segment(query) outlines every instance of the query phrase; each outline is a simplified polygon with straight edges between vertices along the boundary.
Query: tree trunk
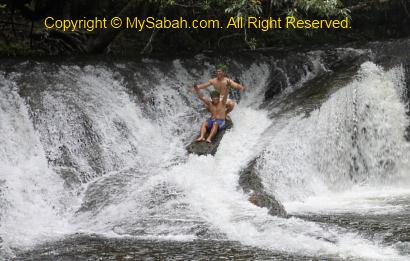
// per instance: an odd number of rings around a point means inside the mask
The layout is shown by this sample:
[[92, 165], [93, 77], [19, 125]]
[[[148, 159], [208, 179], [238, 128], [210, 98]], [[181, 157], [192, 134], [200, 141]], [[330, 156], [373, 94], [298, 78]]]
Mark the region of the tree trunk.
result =
[[133, 0], [126, 5], [120, 12], [117, 16], [123, 20], [123, 27], [116, 29], [110, 27], [101, 31], [96, 37], [90, 38], [86, 46], [86, 51], [89, 53], [100, 53], [104, 51], [109, 45], [119, 34], [123, 30], [125, 21], [128, 16], [132, 19], [136, 16], [143, 18], [147, 17], [149, 15], [156, 15], [157, 11], [157, 5], [149, 1], [137, 0]]

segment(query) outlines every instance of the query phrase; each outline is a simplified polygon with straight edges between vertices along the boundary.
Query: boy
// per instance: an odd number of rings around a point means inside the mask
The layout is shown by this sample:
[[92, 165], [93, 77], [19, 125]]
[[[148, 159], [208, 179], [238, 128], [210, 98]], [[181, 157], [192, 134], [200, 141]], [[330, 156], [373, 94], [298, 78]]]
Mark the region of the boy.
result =
[[[242, 85], [233, 81], [225, 75], [225, 66], [221, 64], [216, 66], [216, 77], [209, 80], [208, 82], [197, 85], [199, 89], [203, 89], [207, 88], [212, 85], [218, 92], [222, 94], [226, 91], [227, 91], [229, 95], [229, 88], [232, 87], [241, 91], [245, 91], [245, 87]], [[234, 109], [235, 103], [232, 99], [227, 99], [226, 108], [227, 106], [227, 113], [231, 112]]]
[[213, 138], [216, 134], [218, 130], [221, 130], [225, 128], [225, 124], [226, 116], [227, 112], [226, 107], [228, 92], [224, 90], [222, 101], [220, 98], [221, 94], [217, 91], [210, 92], [211, 100], [205, 99], [203, 94], [199, 89], [198, 85], [194, 85], [194, 89], [199, 99], [203, 102], [205, 106], [211, 114], [211, 118], [203, 123], [200, 130], [200, 137], [196, 139], [197, 143], [205, 140], [205, 135], [208, 129], [210, 133], [206, 140], [207, 143], [211, 143]]

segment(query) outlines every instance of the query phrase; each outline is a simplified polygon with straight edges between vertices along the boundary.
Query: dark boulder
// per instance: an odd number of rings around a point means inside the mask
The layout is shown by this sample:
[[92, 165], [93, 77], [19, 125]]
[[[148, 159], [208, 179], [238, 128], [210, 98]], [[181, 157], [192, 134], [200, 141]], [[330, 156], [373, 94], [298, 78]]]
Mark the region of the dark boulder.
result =
[[265, 192], [253, 192], [249, 198], [249, 201], [255, 205], [259, 207], [264, 207], [269, 209], [269, 214], [275, 216], [287, 217], [286, 216], [286, 212], [281, 204], [273, 197], [269, 195]]
[[255, 205], [260, 207], [264, 207], [269, 209], [269, 214], [275, 216], [286, 217], [287, 215], [286, 211], [281, 203], [275, 199], [275, 198], [264, 191], [264, 187], [255, 167], [256, 163], [256, 158], [241, 172], [239, 180], [239, 184], [242, 188], [249, 196], [249, 201]]
[[[208, 143], [204, 141], [202, 142], [197, 142], [194, 140], [188, 147], [187, 145], [187, 150], [189, 153], [193, 153], [199, 155], [205, 155], [209, 154], [214, 155], [216, 152], [218, 148], [219, 144], [223, 137], [226, 131], [232, 128], [233, 124], [231, 120], [226, 120], [226, 127], [224, 130], [218, 131], [218, 132], [213, 139], [212, 143]], [[209, 134], [208, 132], [207, 135]]]

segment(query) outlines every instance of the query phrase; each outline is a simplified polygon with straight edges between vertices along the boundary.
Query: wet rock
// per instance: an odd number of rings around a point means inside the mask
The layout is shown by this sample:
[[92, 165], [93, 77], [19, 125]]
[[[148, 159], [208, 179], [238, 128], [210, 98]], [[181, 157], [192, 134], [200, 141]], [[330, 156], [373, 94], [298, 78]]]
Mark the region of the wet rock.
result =
[[267, 87], [265, 91], [265, 101], [268, 101], [288, 88], [300, 88], [310, 81], [319, 79], [324, 77], [327, 78], [329, 71], [335, 71], [356, 66], [369, 59], [368, 57], [369, 53], [351, 48], [333, 48], [335, 49], [317, 50], [307, 54], [302, 52], [289, 55], [281, 59], [277, 59], [271, 67], [271, 72], [267, 82]]
[[[112, 172], [111, 175], [106, 175], [108, 176], [98, 178], [93, 181], [89, 182], [82, 198], [82, 203], [80, 207], [76, 212], [77, 215], [86, 214], [96, 215], [103, 209], [108, 206], [118, 204], [123, 200], [120, 192], [126, 188], [130, 181], [130, 179], [145, 178], [145, 174], [138, 171], [134, 169], [125, 169], [116, 173]], [[138, 177], [136, 177], [136, 173], [138, 173]]]
[[[220, 142], [226, 131], [232, 128], [233, 124], [231, 120], [227, 120], [226, 123], [226, 127], [224, 130], [218, 131], [218, 132], [213, 139], [212, 143], [208, 143], [204, 141], [202, 142], [197, 142], [194, 140], [188, 147], [187, 145], [187, 150], [189, 153], [193, 153], [199, 155], [205, 155], [209, 154], [214, 155], [216, 152], [218, 148]], [[206, 136], [209, 134], [208, 132]], [[198, 128], [199, 130], [199, 125]]]
[[287, 78], [286, 74], [279, 70], [274, 70], [269, 78], [269, 79], [267, 83], [267, 88], [265, 94], [265, 100], [268, 100], [275, 96], [279, 94], [285, 89], [288, 87]]
[[257, 158], [255, 159], [241, 172], [239, 180], [239, 185], [243, 188], [244, 192], [249, 194], [249, 201], [255, 205], [260, 207], [264, 207], [269, 209], [269, 214], [275, 216], [286, 217], [287, 215], [286, 211], [281, 203], [275, 199], [275, 198], [264, 191], [264, 187], [261, 179], [257, 173], [255, 166]]
[[364, 62], [364, 61], [368, 60], [369, 53], [364, 51], [360, 51], [353, 49], [343, 48], [339, 49], [331, 49], [325, 50], [321, 56], [322, 62], [326, 67], [326, 68], [334, 71], [351, 67], [357, 66]]
[[249, 201], [255, 205], [261, 207], [265, 207], [269, 209], [269, 213], [270, 215], [286, 217], [286, 212], [283, 207], [279, 202], [275, 200], [275, 198], [269, 195], [265, 192], [253, 192], [249, 198]]

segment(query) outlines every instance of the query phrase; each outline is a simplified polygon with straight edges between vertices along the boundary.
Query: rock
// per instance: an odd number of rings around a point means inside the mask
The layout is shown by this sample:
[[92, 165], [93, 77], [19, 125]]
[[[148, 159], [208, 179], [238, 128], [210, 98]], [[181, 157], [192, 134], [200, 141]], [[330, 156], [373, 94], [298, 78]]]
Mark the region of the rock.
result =
[[264, 191], [264, 187], [261, 179], [257, 173], [255, 167], [257, 159], [255, 159], [241, 172], [239, 180], [239, 185], [243, 188], [244, 192], [249, 194], [249, 201], [257, 206], [262, 207], [269, 209], [269, 214], [274, 216], [287, 217], [287, 213], [282, 204], [273, 197]]
[[269, 214], [275, 216], [279, 216], [284, 217], [288, 216], [282, 204], [279, 203], [274, 197], [269, 195], [265, 192], [253, 192], [249, 198], [249, 201], [255, 205], [260, 207], [264, 207], [269, 209]]
[[[193, 153], [199, 155], [205, 155], [209, 154], [214, 155], [216, 152], [218, 148], [219, 144], [222, 139], [222, 138], [227, 130], [232, 128], [233, 124], [231, 120], [226, 120], [226, 127], [224, 130], [218, 131], [218, 132], [213, 139], [212, 143], [208, 143], [204, 141], [202, 142], [197, 142], [194, 140], [188, 147], [187, 145], [187, 150], [189, 153]], [[198, 128], [199, 130], [199, 125]], [[207, 134], [208, 136], [208, 131]]]
[[257, 159], [254, 159], [254, 160], [250, 162], [246, 168], [242, 170], [242, 171], [239, 178], [239, 184], [246, 193], [250, 192], [251, 191], [263, 191], [263, 185], [260, 178], [254, 170], [254, 167], [256, 163]]

